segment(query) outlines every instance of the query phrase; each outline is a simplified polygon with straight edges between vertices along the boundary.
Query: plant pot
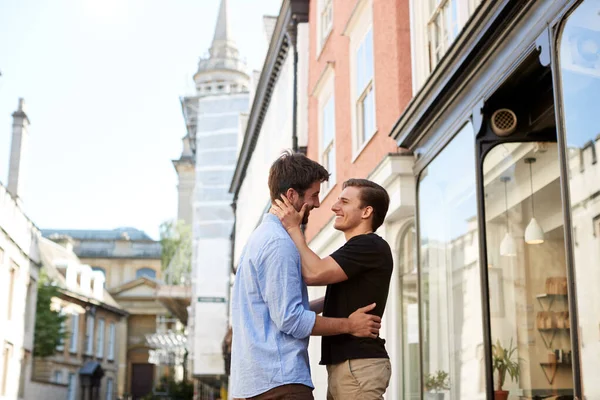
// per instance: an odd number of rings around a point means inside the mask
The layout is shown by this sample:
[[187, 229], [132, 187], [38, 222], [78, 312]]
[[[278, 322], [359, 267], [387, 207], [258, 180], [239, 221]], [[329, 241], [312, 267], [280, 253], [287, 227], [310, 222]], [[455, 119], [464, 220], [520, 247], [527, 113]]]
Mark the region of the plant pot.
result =
[[424, 398], [426, 400], [444, 400], [445, 393], [436, 393], [426, 392]]
[[509, 391], [495, 391], [494, 394], [494, 400], [507, 400], [509, 395]]

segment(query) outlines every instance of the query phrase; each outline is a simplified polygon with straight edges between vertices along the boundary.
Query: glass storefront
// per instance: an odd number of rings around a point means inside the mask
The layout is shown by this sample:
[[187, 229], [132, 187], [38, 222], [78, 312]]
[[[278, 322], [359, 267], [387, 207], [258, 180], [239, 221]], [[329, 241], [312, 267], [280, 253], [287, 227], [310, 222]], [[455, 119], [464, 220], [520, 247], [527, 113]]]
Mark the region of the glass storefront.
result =
[[[456, 93], [451, 104], [442, 95], [424, 110], [445, 110], [437, 115], [424, 133], [416, 125], [401, 135], [401, 145], [417, 152], [417, 205], [416, 236], [401, 234], [400, 281], [402, 320], [402, 393], [405, 399], [466, 400], [474, 399], [507, 400], [534, 399], [569, 400], [600, 400], [600, 289], [600, 118], [600, 0], [585, 0], [562, 5], [557, 2], [530, 2], [533, 11], [522, 19], [532, 18], [530, 44], [522, 44], [528, 30], [516, 28], [503, 39], [513, 50], [502, 74], [486, 77], [494, 83], [471, 81], [469, 89], [477, 94]], [[515, 123], [499, 126], [493, 116], [500, 110]], [[417, 270], [404, 251], [412, 245], [416, 240]], [[442, 130], [462, 120], [469, 121], [452, 136]], [[468, 99], [466, 107], [478, 104], [469, 120], [460, 99]], [[418, 336], [411, 328], [414, 314], [418, 314]], [[449, 115], [453, 122], [444, 124]]]
[[567, 276], [558, 148], [556, 143], [540, 142], [512, 142], [498, 145], [489, 151], [483, 161], [484, 193], [491, 336], [494, 379], [494, 390], [509, 392], [509, 399], [541, 397], [573, 394], [573, 380]]
[[585, 0], [567, 17], [558, 40], [558, 67], [562, 99], [567, 168], [570, 209], [574, 271], [577, 296], [577, 313], [582, 389], [586, 399], [600, 399], [600, 380], [597, 375], [600, 367], [600, 165], [597, 158], [600, 150], [600, 58], [600, 0]]
[[426, 399], [465, 400], [482, 398], [485, 388], [485, 379], [482, 357], [483, 342], [476, 195], [474, 161], [474, 134], [471, 124], [467, 124], [421, 174], [418, 190], [420, 235], [420, 291], [423, 387]]

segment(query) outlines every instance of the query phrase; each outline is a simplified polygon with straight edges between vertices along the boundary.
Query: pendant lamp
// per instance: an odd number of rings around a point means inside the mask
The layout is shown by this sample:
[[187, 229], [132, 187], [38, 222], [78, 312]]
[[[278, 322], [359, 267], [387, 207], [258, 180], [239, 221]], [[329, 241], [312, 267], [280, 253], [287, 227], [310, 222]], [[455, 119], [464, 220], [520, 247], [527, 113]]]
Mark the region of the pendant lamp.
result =
[[527, 227], [525, 231], [525, 242], [528, 244], [540, 244], [544, 242], [544, 233], [541, 227], [535, 218], [533, 193], [532, 174], [532, 164], [536, 162], [536, 158], [526, 158], [524, 163], [529, 164], [530, 180], [531, 196], [531, 200], [532, 218]]

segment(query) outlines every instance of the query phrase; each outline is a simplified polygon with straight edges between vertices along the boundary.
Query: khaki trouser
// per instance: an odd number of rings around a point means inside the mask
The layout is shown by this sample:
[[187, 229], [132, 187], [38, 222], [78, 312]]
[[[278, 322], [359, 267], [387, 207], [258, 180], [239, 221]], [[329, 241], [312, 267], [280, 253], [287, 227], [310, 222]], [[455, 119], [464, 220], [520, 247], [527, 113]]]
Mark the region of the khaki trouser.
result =
[[312, 393], [313, 389], [307, 386], [299, 384], [287, 384], [275, 388], [256, 396], [251, 397], [247, 399], [233, 399], [236, 400], [315, 400]]
[[327, 400], [381, 400], [389, 384], [391, 373], [391, 364], [389, 359], [372, 359], [360, 359], [348, 360], [342, 363], [327, 366], [328, 376], [328, 387]]

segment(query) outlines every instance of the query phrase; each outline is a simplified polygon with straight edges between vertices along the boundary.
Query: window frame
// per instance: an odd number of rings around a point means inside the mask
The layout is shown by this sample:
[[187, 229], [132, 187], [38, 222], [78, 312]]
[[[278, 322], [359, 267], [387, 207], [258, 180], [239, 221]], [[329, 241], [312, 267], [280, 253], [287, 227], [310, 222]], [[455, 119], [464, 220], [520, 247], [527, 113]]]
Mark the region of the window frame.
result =
[[[349, 21], [344, 33], [350, 40], [350, 74], [351, 88], [350, 95], [352, 142], [352, 162], [354, 163], [358, 157], [371, 140], [375, 137], [377, 130], [376, 86], [375, 71], [375, 49], [373, 15], [373, 4], [372, 0], [365, 0], [360, 2]], [[371, 76], [363, 82], [363, 86], [359, 87], [358, 77], [359, 69], [359, 52], [365, 45], [367, 37], [370, 37], [371, 57], [370, 64]], [[372, 131], [368, 133], [364, 132], [365, 101], [371, 95], [372, 97], [373, 122]]]
[[105, 325], [105, 319], [103, 318], [99, 318], [98, 320], [96, 336], [96, 357], [100, 359], [104, 357], [104, 347]]
[[72, 354], [76, 354], [78, 350], [79, 323], [79, 313], [73, 313], [71, 317], [71, 332], [69, 340], [70, 340], [69, 347], [69, 352]]
[[[334, 0], [318, 0], [317, 5], [317, 57], [319, 56], [333, 30], [334, 12]], [[325, 28], [323, 24], [325, 19], [329, 14], [329, 19], [328, 23]]]
[[107, 356], [107, 360], [110, 361], [114, 361], [115, 351], [116, 328], [116, 324], [114, 322], [110, 322], [109, 325], [108, 351]]
[[85, 345], [85, 349], [84, 354], [87, 356], [92, 356], [94, 352], [93, 353], [94, 339], [94, 335], [95, 317], [91, 314], [86, 314], [86, 322]]

